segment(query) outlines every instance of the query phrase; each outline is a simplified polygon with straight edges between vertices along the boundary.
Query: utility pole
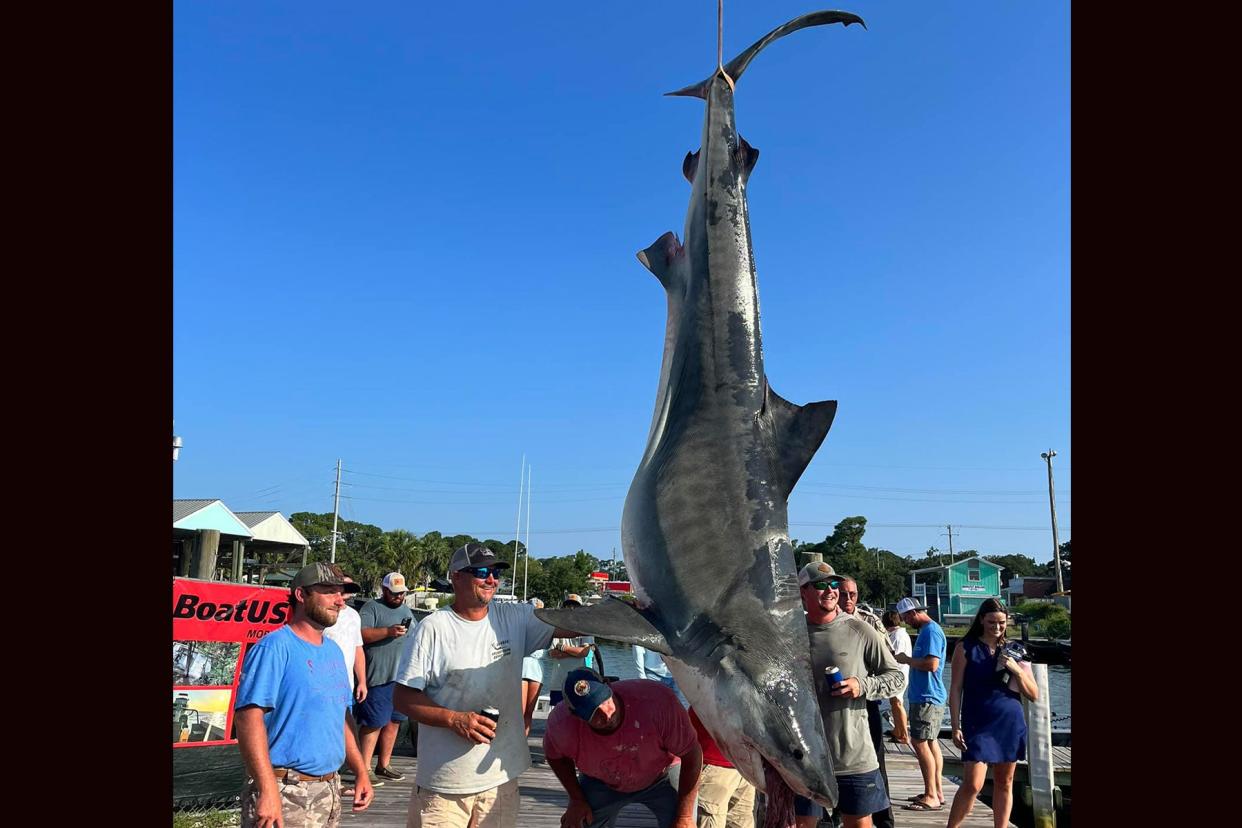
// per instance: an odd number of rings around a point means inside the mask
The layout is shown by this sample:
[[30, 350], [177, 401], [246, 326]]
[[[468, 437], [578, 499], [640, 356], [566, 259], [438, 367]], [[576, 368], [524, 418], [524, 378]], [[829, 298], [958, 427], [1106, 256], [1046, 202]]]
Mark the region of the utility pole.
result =
[[1052, 465], [1052, 459], [1057, 453], [1050, 448], [1047, 452], [1041, 454], [1041, 458], [1045, 460], [1047, 465], [1050, 509], [1052, 529], [1056, 582], [1057, 593], [1064, 592], [1062, 576], [1061, 561], [1059, 551], [1058, 532], [1055, 511], [1054, 491]]
[[336, 470], [333, 523], [330, 556], [330, 562], [335, 563], [335, 558], [337, 542], [337, 531], [339, 511], [339, 496], [341, 469], [341, 460], [338, 459]]
[[182, 438], [175, 434], [173, 435], [172, 450], [172, 457], [174, 464], [178, 459], [180, 450], [183, 444]]
[[949, 539], [950, 561], [951, 565], [954, 561], [953, 538], [956, 534], [960, 536], [960, 533], [953, 533], [951, 525], [947, 525], [947, 534]]

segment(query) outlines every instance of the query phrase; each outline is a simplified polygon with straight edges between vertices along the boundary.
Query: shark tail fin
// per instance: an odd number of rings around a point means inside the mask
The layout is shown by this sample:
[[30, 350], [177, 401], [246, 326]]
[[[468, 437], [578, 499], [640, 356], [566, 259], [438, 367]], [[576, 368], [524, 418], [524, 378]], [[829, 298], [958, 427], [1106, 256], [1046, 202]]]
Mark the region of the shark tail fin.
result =
[[836, 400], [814, 402], [800, 407], [782, 398], [768, 386], [766, 390], [764, 408], [772, 423], [775, 460], [774, 466], [783, 495], [787, 498], [824, 439], [834, 419], [838, 405]]
[[[724, 66], [725, 72], [736, 82], [756, 55], [772, 42], [795, 31], [812, 26], [839, 23], [848, 26], [853, 23], [860, 23], [865, 30], [866, 25], [862, 18], [852, 13], [840, 11], [818, 11], [798, 17], [774, 29], [761, 38]], [[670, 96], [688, 96], [706, 99], [712, 83], [719, 73], [719, 69], [703, 81], [666, 94]]]
[[604, 637], [617, 642], [635, 644], [665, 655], [673, 655], [664, 636], [652, 623], [644, 612], [628, 601], [608, 596], [600, 603], [587, 606], [558, 609], [544, 608], [535, 610], [535, 615], [547, 623], [564, 630], [571, 630], [580, 634]]

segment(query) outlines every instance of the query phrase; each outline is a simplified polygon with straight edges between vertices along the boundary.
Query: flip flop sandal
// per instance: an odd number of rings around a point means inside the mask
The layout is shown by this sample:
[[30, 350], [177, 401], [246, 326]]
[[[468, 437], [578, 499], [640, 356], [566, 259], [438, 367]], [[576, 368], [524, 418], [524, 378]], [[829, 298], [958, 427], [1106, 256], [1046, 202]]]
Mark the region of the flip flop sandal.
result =
[[937, 811], [943, 809], [943, 805], [937, 805], [933, 806], [929, 805], [924, 801], [917, 801], [903, 806], [903, 809], [914, 811]]
[[343, 788], [341, 792], [341, 797], [353, 797], [355, 794], [355, 786], [348, 786], [350, 787]]

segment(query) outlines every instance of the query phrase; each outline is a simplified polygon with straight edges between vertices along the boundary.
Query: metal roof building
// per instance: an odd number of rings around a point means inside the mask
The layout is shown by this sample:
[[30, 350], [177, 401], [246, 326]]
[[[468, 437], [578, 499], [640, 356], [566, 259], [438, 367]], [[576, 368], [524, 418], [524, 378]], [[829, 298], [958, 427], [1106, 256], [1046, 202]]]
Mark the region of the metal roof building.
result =
[[234, 512], [218, 499], [174, 499], [173, 504], [173, 576], [190, 576], [207, 579], [268, 583], [292, 578], [284, 570], [302, 566], [310, 543], [281, 513], [273, 511], [255, 512]]

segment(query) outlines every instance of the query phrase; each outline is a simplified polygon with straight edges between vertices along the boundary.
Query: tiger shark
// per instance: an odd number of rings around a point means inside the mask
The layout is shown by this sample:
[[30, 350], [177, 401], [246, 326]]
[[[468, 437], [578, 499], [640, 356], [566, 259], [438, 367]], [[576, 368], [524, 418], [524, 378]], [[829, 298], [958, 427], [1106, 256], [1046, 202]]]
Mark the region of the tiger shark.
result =
[[702, 98], [707, 103], [700, 149], [687, 155], [682, 170], [692, 186], [682, 245], [670, 231], [636, 255], [666, 290], [668, 318], [656, 405], [647, 445], [625, 501], [621, 528], [624, 559], [635, 592], [633, 602], [610, 598], [592, 607], [536, 610], [538, 617], [559, 627], [643, 646], [662, 653], [682, 692], [727, 757], [748, 781], [768, 794], [769, 824], [791, 823], [791, 790], [831, 808], [838, 793], [811, 670], [809, 642], [788, 529], [787, 498], [828, 432], [836, 412], [836, 400], [796, 405], [782, 398], [769, 385], [764, 369], [756, 276], [745, 188], [759, 153], [737, 134], [733, 87], [754, 57], [771, 42], [802, 28], [833, 23], [866, 25], [859, 16], [839, 10], [806, 14], [777, 27], [702, 82], [668, 94]]

